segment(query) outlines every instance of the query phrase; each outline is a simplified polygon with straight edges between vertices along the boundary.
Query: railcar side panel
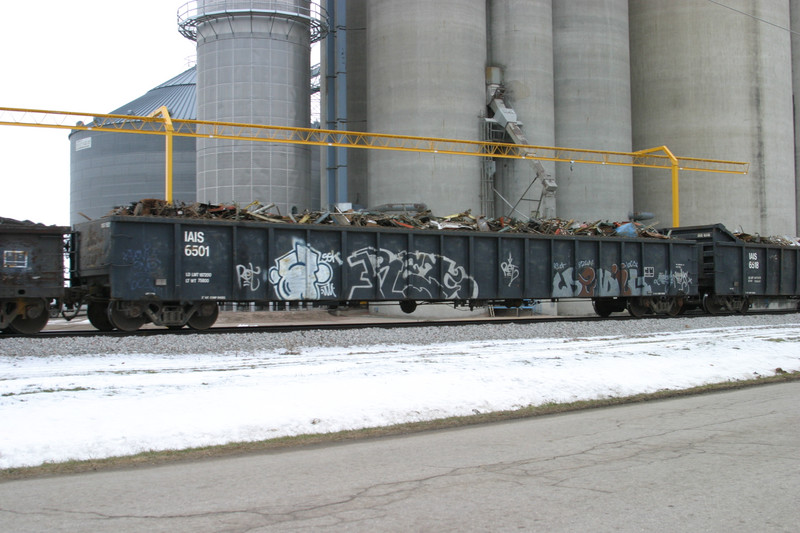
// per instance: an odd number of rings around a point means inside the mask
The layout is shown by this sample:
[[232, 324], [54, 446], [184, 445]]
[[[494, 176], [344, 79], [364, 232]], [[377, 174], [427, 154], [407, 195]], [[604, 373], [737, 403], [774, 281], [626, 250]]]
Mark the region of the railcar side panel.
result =
[[533, 238], [525, 240], [527, 253], [523, 258], [522, 267], [525, 272], [524, 280], [525, 294], [553, 294], [553, 288], [556, 282], [556, 271], [555, 266], [553, 241], [550, 239], [537, 239]]
[[171, 300], [176, 298], [175, 260], [180, 256], [175, 247], [175, 232], [180, 230], [180, 224], [151, 223], [113, 223], [109, 237], [111, 241], [110, 260], [108, 271], [111, 295], [113, 299], [128, 300], [140, 300], [144, 299]]
[[740, 239], [721, 225], [716, 225], [679, 228], [672, 228], [672, 233], [682, 238], [696, 240], [703, 266], [701, 291], [722, 297], [731, 296], [741, 297], [752, 296], [800, 296], [800, 248], [747, 242]]
[[41, 298], [52, 299], [64, 297], [64, 235], [69, 232], [69, 227], [51, 226], [1, 224], [0, 229], [0, 298]]
[[235, 301], [266, 301], [270, 299], [271, 288], [267, 280], [268, 251], [269, 233], [262, 228], [245, 227], [235, 226], [233, 230], [232, 242], [234, 249], [232, 256], [234, 260], [233, 283], [232, 295]]
[[428, 231], [410, 231], [382, 228], [282, 225], [245, 222], [123, 217], [112, 217], [81, 224], [81, 272], [109, 278], [111, 300], [216, 301], [316, 301], [323, 302], [412, 300], [421, 301], [461, 301], [575, 298], [690, 294], [697, 291], [694, 244], [688, 241]]
[[715, 243], [713, 255], [715, 264], [713, 291], [718, 295], [759, 296], [800, 296], [798, 288], [798, 249], [765, 245]]

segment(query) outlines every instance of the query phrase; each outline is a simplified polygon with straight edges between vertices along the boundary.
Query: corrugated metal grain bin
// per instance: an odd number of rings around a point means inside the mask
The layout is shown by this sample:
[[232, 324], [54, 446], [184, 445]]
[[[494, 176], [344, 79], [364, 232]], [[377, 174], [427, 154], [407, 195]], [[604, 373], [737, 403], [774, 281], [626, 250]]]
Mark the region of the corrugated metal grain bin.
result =
[[396, 230], [390, 229], [117, 216], [78, 225], [81, 236], [79, 251], [81, 273], [85, 276], [108, 276], [111, 299], [130, 300], [156, 299], [167, 301], [315, 301], [324, 302], [413, 300], [422, 301], [478, 301], [550, 298], [678, 295], [697, 294], [696, 257], [692, 242], [670, 240], [543, 236], [516, 234]]
[[70, 229], [66, 227], [19, 223], [20, 224], [2, 222], [0, 226], [0, 330], [8, 327], [20, 333], [37, 333], [47, 322], [50, 300], [64, 298], [64, 236]]

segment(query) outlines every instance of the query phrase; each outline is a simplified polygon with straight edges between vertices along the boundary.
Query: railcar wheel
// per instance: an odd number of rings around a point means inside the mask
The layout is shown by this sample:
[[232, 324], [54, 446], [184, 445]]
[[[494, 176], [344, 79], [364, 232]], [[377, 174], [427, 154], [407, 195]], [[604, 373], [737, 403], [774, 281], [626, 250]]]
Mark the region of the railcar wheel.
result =
[[598, 316], [606, 318], [612, 313], [616, 311], [616, 306], [613, 302], [613, 300], [595, 298], [592, 302], [595, 312]]
[[27, 303], [24, 315], [20, 315], [13, 319], [8, 328], [9, 331], [21, 334], [30, 335], [38, 333], [45, 327], [49, 319], [49, 312], [47, 308], [48, 303], [44, 300], [33, 303]]
[[703, 308], [708, 314], [713, 315], [718, 315], [723, 313], [725, 309], [724, 305], [717, 297], [706, 294], [703, 298]]
[[197, 311], [188, 319], [187, 323], [190, 328], [197, 330], [204, 330], [210, 328], [217, 320], [219, 312], [219, 306], [215, 303], [208, 303], [200, 305]]
[[627, 308], [629, 313], [633, 316], [637, 318], [641, 318], [649, 311], [649, 307], [647, 303], [644, 298], [630, 298], [627, 303]]
[[105, 332], [113, 331], [114, 327], [108, 317], [108, 301], [90, 301], [87, 306], [87, 316], [91, 325], [100, 331]]
[[743, 314], [747, 313], [750, 307], [750, 301], [748, 298], [744, 298], [741, 305], [737, 310], [738, 313]]
[[136, 331], [146, 322], [146, 317], [138, 305], [132, 302], [112, 302], [108, 308], [108, 319], [115, 327], [121, 331], [130, 332]]
[[684, 306], [682, 298], [673, 298], [670, 308], [667, 310], [666, 314], [671, 317], [675, 317], [682, 314]]
[[417, 307], [417, 303], [413, 300], [402, 300], [399, 304], [402, 311], [407, 314], [411, 314], [415, 311]]

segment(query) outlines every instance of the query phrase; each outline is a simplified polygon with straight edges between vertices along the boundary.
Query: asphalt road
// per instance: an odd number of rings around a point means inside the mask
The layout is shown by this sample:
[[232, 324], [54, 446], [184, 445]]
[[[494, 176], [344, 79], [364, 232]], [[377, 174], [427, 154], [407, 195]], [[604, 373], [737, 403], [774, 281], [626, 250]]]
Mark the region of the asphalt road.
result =
[[680, 531], [799, 531], [800, 515], [800, 385], [796, 382], [437, 432], [172, 465], [0, 483], [0, 530], [12, 532], [43, 531], [143, 532], [268, 531]]

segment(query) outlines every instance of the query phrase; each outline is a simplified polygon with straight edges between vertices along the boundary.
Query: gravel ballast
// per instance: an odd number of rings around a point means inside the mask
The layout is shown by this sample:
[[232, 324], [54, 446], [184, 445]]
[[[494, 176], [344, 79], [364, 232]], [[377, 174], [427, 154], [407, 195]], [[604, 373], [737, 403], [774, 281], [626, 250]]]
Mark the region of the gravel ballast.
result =
[[800, 313], [766, 315], [735, 315], [718, 317], [702, 316], [682, 318], [579, 322], [567, 321], [545, 321], [538, 323], [466, 325], [443, 327], [410, 327], [395, 329], [370, 328], [333, 331], [317, 330], [282, 333], [254, 333], [213, 335], [203, 334], [116, 337], [99, 335], [88, 337], [62, 338], [40, 338], [0, 337], [0, 356], [23, 357], [38, 356], [137, 353], [160, 354], [210, 354], [296, 351], [305, 347], [321, 347], [413, 344], [418, 345], [481, 340], [539, 338], [627, 337], [651, 336], [660, 332], [672, 332], [703, 329], [753, 327], [800, 324]]

